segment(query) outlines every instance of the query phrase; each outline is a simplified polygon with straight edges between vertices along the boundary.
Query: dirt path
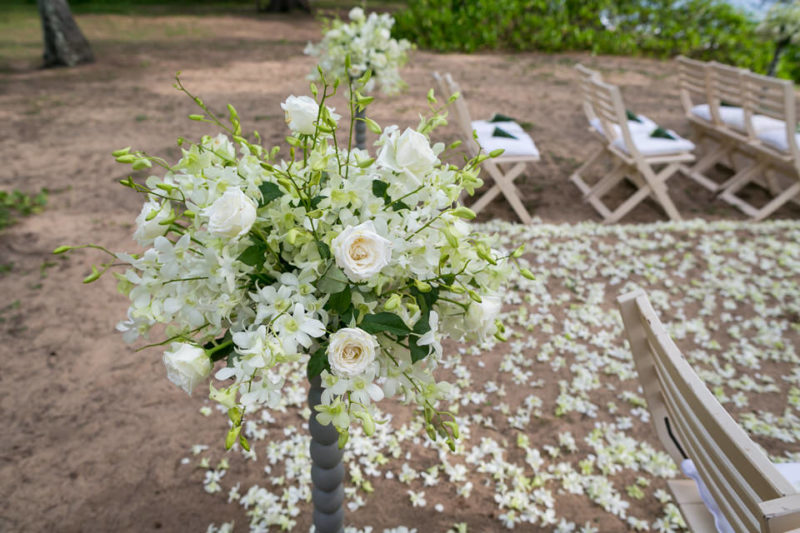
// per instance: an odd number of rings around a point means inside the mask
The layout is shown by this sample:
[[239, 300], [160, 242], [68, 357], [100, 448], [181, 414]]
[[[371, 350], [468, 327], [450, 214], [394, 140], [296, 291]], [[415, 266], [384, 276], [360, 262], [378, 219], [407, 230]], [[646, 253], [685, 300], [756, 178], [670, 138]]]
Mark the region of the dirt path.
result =
[[[178, 468], [180, 459], [194, 442], [218, 442], [223, 423], [211, 428], [197, 414], [197, 405], [164, 379], [163, 367], [155, 350], [134, 353], [113, 329], [127, 307], [110, 277], [89, 288], [79, 284], [93, 256], [89, 253], [54, 258], [50, 253], [57, 245], [90, 241], [116, 249], [131, 249], [132, 224], [141, 201], [116, 183], [127, 174], [108, 154], [127, 144], [173, 161], [178, 153], [174, 139], [210, 133], [207, 127], [185, 119], [194, 109], [191, 101], [172, 88], [172, 77], [179, 69], [187, 86], [217, 110], [234, 103], [245, 125], [260, 131], [268, 145], [278, 144], [286, 134], [280, 104], [289, 94], [305, 94], [312, 61], [301, 53], [306, 42], [319, 37], [318, 23], [305, 19], [86, 16], [80, 20], [94, 46], [98, 63], [71, 70], [33, 71], [25, 61], [11, 61], [0, 82], [0, 188], [34, 192], [46, 186], [51, 192], [46, 210], [0, 233], [0, 265], [12, 265], [0, 278], [0, 412], [4, 429], [0, 457], [0, 531], [203, 531], [213, 515], [217, 522], [237, 518], [238, 509], [206, 496], [196, 480]], [[403, 74], [412, 88], [401, 96], [377, 100], [368, 113], [381, 124], [414, 125], [423, 108], [432, 70], [449, 71], [461, 82], [475, 118], [499, 111], [531, 124], [531, 131], [544, 159], [520, 185], [527, 207], [545, 221], [572, 223], [598, 219], [566, 178], [592, 148], [574, 84], [573, 63], [578, 60], [603, 70], [610, 82], [621, 84], [628, 106], [684, 134], [687, 130], [680, 110], [674, 64], [650, 60], [563, 55], [518, 54], [436, 55], [418, 51]], [[676, 205], [688, 217], [743, 218], [685, 178], [680, 178], [671, 186]], [[662, 213], [646, 201], [627, 220], [635, 223], [663, 220]], [[498, 200], [484, 216], [511, 219], [511, 210]], [[455, 141], [456, 130], [451, 125], [439, 133], [441, 140]], [[795, 207], [783, 210], [778, 216], [797, 218]]]

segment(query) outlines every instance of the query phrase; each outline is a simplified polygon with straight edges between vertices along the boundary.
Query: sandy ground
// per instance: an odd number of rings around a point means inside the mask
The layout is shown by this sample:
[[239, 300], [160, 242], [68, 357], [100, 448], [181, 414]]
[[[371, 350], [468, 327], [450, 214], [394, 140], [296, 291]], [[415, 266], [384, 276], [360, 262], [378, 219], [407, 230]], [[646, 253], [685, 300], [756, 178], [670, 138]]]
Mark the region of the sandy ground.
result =
[[[132, 248], [132, 224], [141, 200], [116, 183], [128, 174], [109, 154], [127, 144], [174, 161], [177, 135], [195, 139], [209, 130], [184, 118], [195, 111], [191, 101], [172, 88], [172, 77], [179, 69], [186, 85], [217, 110], [234, 103], [245, 125], [260, 131], [268, 145], [278, 144], [286, 133], [279, 104], [290, 94], [305, 94], [312, 61], [301, 53], [306, 41], [319, 38], [319, 25], [310, 19], [177, 17], [144, 18], [85, 16], [80, 21], [93, 44], [98, 60], [96, 64], [68, 70], [37, 70], [27, 59], [10, 59], [0, 81], [0, 188], [34, 192], [46, 186], [51, 192], [46, 210], [0, 233], [0, 265], [14, 264], [0, 279], [0, 415], [4, 429], [0, 457], [0, 531], [204, 531], [210, 517], [235, 519], [239, 510], [205, 494], [197, 480], [178, 464], [192, 443], [219, 441], [224, 422], [215, 427], [197, 414], [198, 405], [167, 382], [156, 350], [134, 353], [113, 329], [128, 305], [109, 276], [89, 288], [79, 284], [93, 257], [90, 253], [56, 258], [49, 254], [57, 245], [90, 241], [116, 249]], [[676, 71], [672, 62], [582, 55], [504, 54], [445, 55], [417, 52], [403, 74], [411, 89], [402, 95], [375, 101], [368, 114], [382, 124], [414, 125], [423, 108], [432, 70], [449, 71], [460, 81], [475, 119], [499, 111], [526, 122], [544, 157], [519, 184], [528, 209], [549, 223], [600, 220], [591, 208], [583, 204], [567, 176], [592, 149], [571, 67], [577, 60], [602, 70], [608, 81], [621, 85], [628, 106], [679, 132], [688, 133], [678, 99]], [[743, 219], [686, 178], [672, 180], [671, 191], [678, 209], [688, 217]], [[625, 221], [650, 222], [665, 218], [655, 205], [646, 201]], [[514, 219], [509, 208], [498, 199], [484, 216]], [[456, 140], [456, 129], [450, 125], [438, 133], [442, 141]], [[798, 208], [789, 206], [776, 216], [797, 218]], [[117, 31], [142, 38], [116, 39]], [[476, 530], [490, 526], [476, 517]]]

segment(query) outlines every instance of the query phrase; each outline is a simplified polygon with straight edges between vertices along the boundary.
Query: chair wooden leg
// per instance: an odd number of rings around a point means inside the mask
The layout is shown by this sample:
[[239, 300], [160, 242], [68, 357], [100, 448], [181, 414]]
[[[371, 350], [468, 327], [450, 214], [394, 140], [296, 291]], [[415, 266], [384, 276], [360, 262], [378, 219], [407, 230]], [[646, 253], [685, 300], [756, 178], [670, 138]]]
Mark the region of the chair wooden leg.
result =
[[762, 220], [770, 215], [784, 204], [795, 197], [800, 193], [800, 182], [794, 184], [776, 197], [756, 212], [753, 218], [754, 221], [758, 221]]
[[571, 174], [569, 179], [573, 181], [577, 179], [583, 180], [582, 173], [586, 171], [598, 161], [599, 161], [606, 151], [605, 146], [601, 145], [593, 151], [587, 160]]
[[603, 221], [603, 224], [609, 224], [617, 222], [651, 193], [650, 186], [646, 186], [641, 188], [624, 202]]
[[678, 163], [671, 163], [656, 175], [648, 168], [643, 170], [643, 174], [650, 185], [655, 198], [665, 211], [670, 219], [674, 221], [681, 221], [682, 217], [667, 193], [666, 180], [670, 178], [679, 168]]
[[522, 173], [527, 165], [527, 163], [523, 162], [518, 163], [506, 173], [504, 175], [495, 163], [488, 161], [484, 163], [486, 171], [493, 177], [496, 184], [514, 210], [517, 215], [523, 223], [528, 224], [532, 223], [532, 218], [525, 208], [519, 196], [519, 190], [513, 185], [513, 180]]
[[608, 192], [618, 183], [624, 178], [625, 170], [625, 163], [620, 160], [607, 175], [602, 178], [590, 189], [588, 193], [584, 195], [584, 200], [589, 201], [593, 198], [600, 198]]
[[719, 190], [719, 185], [705, 176], [704, 172], [710, 168], [729, 153], [731, 149], [730, 143], [722, 142], [714, 149], [707, 153], [691, 167], [685, 165], [681, 166], [681, 171], [686, 175], [710, 191], [715, 192]]
[[752, 181], [753, 177], [767, 168], [767, 164], [763, 161], [759, 161], [758, 163], [744, 169], [725, 183], [726, 187], [722, 191], [719, 197], [725, 199], [734, 196], [736, 192], [737, 192], [751, 181]]

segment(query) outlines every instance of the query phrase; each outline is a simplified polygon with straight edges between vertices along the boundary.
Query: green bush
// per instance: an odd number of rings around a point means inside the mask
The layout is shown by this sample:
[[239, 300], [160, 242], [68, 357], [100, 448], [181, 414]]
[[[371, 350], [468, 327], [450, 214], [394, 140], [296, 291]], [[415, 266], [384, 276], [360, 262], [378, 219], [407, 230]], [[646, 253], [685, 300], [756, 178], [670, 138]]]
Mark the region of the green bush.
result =
[[487, 49], [497, 49], [552, 52], [572, 50], [586, 50], [601, 54], [646, 55], [660, 57], [670, 57], [680, 54], [705, 60], [716, 60], [762, 72], [770, 60], [771, 45], [760, 40], [756, 33], [756, 23], [744, 12], [719, 0], [502, 0], [410, 0], [407, 8], [396, 13], [398, 36], [414, 41], [421, 47], [441, 51], [473, 51]]

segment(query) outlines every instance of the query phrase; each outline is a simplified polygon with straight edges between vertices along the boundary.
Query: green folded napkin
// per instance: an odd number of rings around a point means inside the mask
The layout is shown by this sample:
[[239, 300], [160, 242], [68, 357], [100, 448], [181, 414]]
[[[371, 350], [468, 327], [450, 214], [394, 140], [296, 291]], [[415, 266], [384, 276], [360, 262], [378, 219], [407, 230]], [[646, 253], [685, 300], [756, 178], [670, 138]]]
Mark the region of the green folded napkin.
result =
[[491, 119], [488, 121], [492, 123], [499, 122], [512, 122], [516, 121], [512, 118], [504, 115], [503, 114], [495, 113]]
[[517, 137], [498, 127], [495, 127], [492, 136], [495, 137], [503, 137], [513, 139], [517, 139]]
[[636, 114], [631, 111], [626, 109], [626, 116], [628, 121], [632, 121], [640, 123], [642, 123], [642, 121]]
[[664, 128], [658, 127], [650, 134], [650, 138], [661, 138], [674, 140], [677, 139], [666, 130]]

